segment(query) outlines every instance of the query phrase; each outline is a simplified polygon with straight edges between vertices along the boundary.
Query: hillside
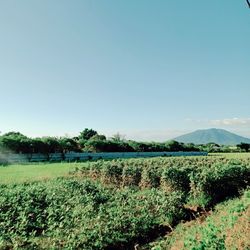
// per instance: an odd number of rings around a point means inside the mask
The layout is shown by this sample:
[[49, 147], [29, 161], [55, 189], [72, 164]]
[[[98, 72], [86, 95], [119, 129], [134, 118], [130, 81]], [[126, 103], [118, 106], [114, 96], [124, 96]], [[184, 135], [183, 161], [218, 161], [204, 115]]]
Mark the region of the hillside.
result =
[[206, 144], [212, 142], [223, 145], [234, 145], [238, 144], [242, 142], [246, 143], [250, 143], [250, 139], [246, 138], [222, 129], [218, 129], [212, 128], [213, 129], [199, 130], [178, 137], [173, 140], [175, 140], [179, 142], [188, 143], [202, 144]]

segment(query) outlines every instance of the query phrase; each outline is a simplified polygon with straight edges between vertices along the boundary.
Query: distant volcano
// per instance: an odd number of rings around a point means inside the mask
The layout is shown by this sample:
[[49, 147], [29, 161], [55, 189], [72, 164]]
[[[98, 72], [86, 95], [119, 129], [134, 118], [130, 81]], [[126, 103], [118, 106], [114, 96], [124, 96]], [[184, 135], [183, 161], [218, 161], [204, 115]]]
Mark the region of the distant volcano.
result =
[[250, 139], [238, 135], [230, 132], [226, 130], [213, 128], [212, 129], [198, 130], [175, 138], [176, 141], [185, 143], [204, 144], [211, 143], [211, 142], [222, 145], [234, 145], [239, 144], [242, 142], [246, 143], [250, 143]]

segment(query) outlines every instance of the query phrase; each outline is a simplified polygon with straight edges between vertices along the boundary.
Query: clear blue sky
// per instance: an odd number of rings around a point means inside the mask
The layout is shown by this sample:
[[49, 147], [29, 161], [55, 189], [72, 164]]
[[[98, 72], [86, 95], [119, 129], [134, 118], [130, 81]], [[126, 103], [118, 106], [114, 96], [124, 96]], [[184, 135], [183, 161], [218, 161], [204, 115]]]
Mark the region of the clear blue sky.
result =
[[41, 1], [25, 0], [1, 0], [0, 8], [0, 131], [5, 132], [15, 130], [31, 136], [75, 134], [87, 127], [109, 135], [119, 132], [130, 138], [142, 140], [165, 140], [180, 134], [200, 128], [217, 127], [224, 128], [250, 137], [250, 12], [244, 0], [194, 0], [190, 1], [162, 0], [88, 0], [45, 0]]

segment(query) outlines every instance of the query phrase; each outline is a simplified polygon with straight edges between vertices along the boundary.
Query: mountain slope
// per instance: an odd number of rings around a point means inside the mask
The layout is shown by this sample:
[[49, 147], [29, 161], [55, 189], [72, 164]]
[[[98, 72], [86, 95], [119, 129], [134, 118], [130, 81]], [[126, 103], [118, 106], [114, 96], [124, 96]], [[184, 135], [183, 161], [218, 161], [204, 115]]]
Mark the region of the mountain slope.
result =
[[175, 140], [179, 142], [189, 143], [202, 144], [206, 144], [212, 142], [223, 145], [234, 145], [238, 144], [242, 142], [246, 143], [250, 143], [250, 139], [246, 138], [222, 129], [218, 129], [212, 128], [213, 129], [199, 130], [178, 137], [173, 140]]

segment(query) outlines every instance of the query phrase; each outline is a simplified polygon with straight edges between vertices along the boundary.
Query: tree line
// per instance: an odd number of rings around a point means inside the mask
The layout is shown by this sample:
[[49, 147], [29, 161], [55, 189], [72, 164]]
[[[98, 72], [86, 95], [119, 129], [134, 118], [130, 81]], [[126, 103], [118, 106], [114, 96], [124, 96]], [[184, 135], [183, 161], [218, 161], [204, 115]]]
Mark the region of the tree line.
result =
[[55, 153], [80, 152], [152, 152], [175, 151], [200, 151], [200, 149], [193, 144], [186, 144], [175, 141], [169, 141], [164, 143], [150, 142], [139, 142], [131, 140], [125, 140], [118, 133], [109, 139], [104, 135], [98, 134], [95, 130], [86, 128], [77, 136], [72, 138], [68, 137], [47, 137], [31, 138], [24, 135], [19, 132], [9, 132], [0, 136], [0, 149], [5, 152], [20, 153], [40, 153], [44, 154]]
[[173, 140], [161, 143], [155, 142], [139, 142], [131, 140], [126, 140], [117, 134], [110, 138], [106, 138], [106, 136], [99, 134], [93, 129], [86, 128], [77, 136], [72, 138], [70, 137], [47, 137], [31, 138], [24, 135], [19, 132], [9, 132], [0, 136], [0, 149], [2, 152], [23, 153], [30, 153], [28, 154], [37, 153], [45, 154], [56, 153], [79, 152], [161, 152], [166, 151], [170, 152], [179, 151], [196, 151], [219, 152], [230, 152], [249, 151], [250, 147], [250, 144], [242, 143], [233, 149], [227, 146], [223, 146], [213, 143], [202, 145], [196, 145], [191, 143], [187, 144], [181, 143]]

